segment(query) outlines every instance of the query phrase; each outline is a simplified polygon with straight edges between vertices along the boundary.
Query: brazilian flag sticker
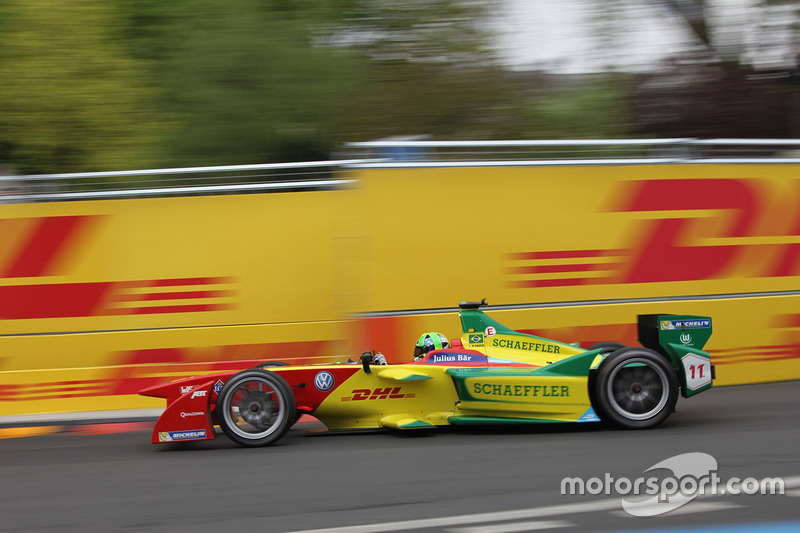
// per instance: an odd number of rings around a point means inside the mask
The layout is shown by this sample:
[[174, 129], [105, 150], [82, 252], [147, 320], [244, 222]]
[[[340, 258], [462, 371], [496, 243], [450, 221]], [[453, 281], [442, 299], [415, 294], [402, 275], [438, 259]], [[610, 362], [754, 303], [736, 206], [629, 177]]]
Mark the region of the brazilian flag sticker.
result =
[[484, 342], [484, 337], [483, 333], [477, 333], [475, 334], [471, 334], [469, 337], [469, 342], [472, 344], [483, 344]]

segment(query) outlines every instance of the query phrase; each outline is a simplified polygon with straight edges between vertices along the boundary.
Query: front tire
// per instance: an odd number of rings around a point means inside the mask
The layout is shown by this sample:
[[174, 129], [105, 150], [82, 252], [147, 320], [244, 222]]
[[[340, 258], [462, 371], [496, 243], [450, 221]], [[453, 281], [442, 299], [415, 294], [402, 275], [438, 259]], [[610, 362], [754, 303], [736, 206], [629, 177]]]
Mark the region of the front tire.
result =
[[289, 364], [285, 362], [281, 361], [267, 361], [258, 364], [252, 368], [261, 369], [274, 367], [289, 366]]
[[678, 396], [678, 382], [673, 368], [658, 354], [648, 349], [635, 347], [617, 349], [605, 359], [598, 370], [593, 385], [593, 397], [595, 410], [603, 420], [624, 428], [637, 429], [651, 428], [663, 422], [674, 411]]
[[291, 389], [284, 379], [277, 374], [263, 369], [241, 371], [227, 381], [218, 396], [216, 407], [216, 416], [221, 429], [227, 436], [240, 445], [253, 447], [270, 445], [283, 437], [295, 421], [296, 411], [296, 402]]

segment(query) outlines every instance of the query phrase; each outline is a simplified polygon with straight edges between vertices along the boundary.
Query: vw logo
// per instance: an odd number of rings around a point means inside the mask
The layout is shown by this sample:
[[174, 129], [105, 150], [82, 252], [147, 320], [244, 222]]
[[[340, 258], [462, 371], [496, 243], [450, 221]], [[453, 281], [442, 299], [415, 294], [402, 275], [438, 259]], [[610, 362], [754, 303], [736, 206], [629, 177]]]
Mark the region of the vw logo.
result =
[[687, 333], [684, 333], [680, 335], [680, 339], [683, 344], [687, 345], [691, 343], [692, 339], [691, 335]]
[[332, 389], [334, 385], [335, 381], [333, 375], [329, 372], [323, 371], [316, 374], [314, 381], [315, 386], [318, 390], [322, 392], [326, 392]]

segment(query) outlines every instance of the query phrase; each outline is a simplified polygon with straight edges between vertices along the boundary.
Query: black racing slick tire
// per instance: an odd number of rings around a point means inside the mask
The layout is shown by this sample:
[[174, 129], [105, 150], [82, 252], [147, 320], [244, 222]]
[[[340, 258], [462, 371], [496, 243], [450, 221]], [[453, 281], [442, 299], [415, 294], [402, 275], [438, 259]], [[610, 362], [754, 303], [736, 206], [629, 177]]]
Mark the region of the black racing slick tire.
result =
[[589, 352], [590, 351], [598, 349], [601, 349], [603, 354], [612, 352], [618, 349], [627, 347], [626, 345], [618, 342], [610, 341], [602, 341], [594, 344], [588, 347]]
[[614, 425], [630, 429], [644, 429], [653, 427], [663, 422], [675, 409], [678, 397], [678, 381], [674, 370], [664, 357], [649, 349], [636, 347], [620, 348], [607, 356], [598, 369], [592, 383], [592, 397], [594, 409], [601, 419]]
[[263, 369], [250, 369], [236, 374], [226, 382], [218, 396], [216, 407], [216, 416], [221, 429], [233, 441], [243, 446], [253, 447], [270, 445], [284, 436], [296, 420], [296, 403], [292, 390], [283, 378], [277, 374]]

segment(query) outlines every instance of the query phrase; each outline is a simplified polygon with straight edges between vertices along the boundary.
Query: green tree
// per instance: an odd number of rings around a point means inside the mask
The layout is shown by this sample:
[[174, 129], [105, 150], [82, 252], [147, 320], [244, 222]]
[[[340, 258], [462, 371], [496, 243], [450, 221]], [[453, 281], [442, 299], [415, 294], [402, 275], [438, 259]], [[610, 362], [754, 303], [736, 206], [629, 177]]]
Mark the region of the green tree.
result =
[[634, 85], [633, 76], [617, 73], [605, 73], [592, 75], [574, 76], [570, 78], [556, 77], [557, 82], [544, 83], [529, 94], [518, 114], [523, 120], [523, 130], [518, 133], [523, 137], [545, 139], [617, 138], [630, 136], [633, 120], [630, 103]]
[[169, 164], [244, 163], [324, 158], [344, 141], [408, 134], [429, 134], [443, 138], [485, 137], [491, 130], [486, 119], [507, 98], [492, 60], [488, 35], [482, 23], [488, 4], [461, 0], [316, 0], [180, 0], [161, 5], [142, 0], [129, 0], [124, 4], [133, 23], [130, 32], [139, 57], [154, 61], [165, 94], [164, 109], [178, 115], [180, 123], [162, 154]]
[[324, 159], [344, 142], [389, 136], [426, 134], [441, 139], [475, 139], [612, 135], [621, 131], [623, 110], [620, 103], [625, 85], [606, 82], [551, 89], [547, 80], [523, 79], [502, 69], [493, 54], [489, 20], [496, 3], [479, 0], [174, 0], [162, 3], [151, 0], [61, 0], [8, 0], [0, 5], [0, 163], [13, 163], [24, 173], [205, 165]]
[[492, 35], [487, 21], [495, 2], [462, 0], [361, 0], [345, 13], [341, 24], [331, 36], [332, 43], [354, 49], [365, 62], [366, 74], [361, 96], [354, 102], [348, 129], [352, 139], [366, 139], [385, 136], [429, 134], [438, 138], [482, 138], [491, 137], [502, 110], [513, 96], [499, 66], [492, 47]]
[[164, 123], [152, 112], [154, 91], [147, 81], [147, 64], [133, 58], [118, 37], [125, 22], [115, 10], [113, 3], [100, 0], [63, 0], [56, 2], [41, 0], [8, 0], [2, 3], [0, 15], [0, 162], [12, 164], [22, 173], [37, 173], [146, 167], [150, 165], [149, 148], [158, 142], [158, 134]]
[[339, 20], [342, 2], [298, 0], [180, 0], [162, 4], [132, 0], [125, 5], [132, 24], [129, 33], [139, 57], [153, 62], [162, 93], [161, 108], [175, 116], [178, 123], [160, 154], [163, 162], [170, 165], [229, 164], [297, 160], [324, 159], [340, 140], [342, 121], [348, 102], [358, 96], [363, 65], [349, 50], [315, 44], [316, 29]]

